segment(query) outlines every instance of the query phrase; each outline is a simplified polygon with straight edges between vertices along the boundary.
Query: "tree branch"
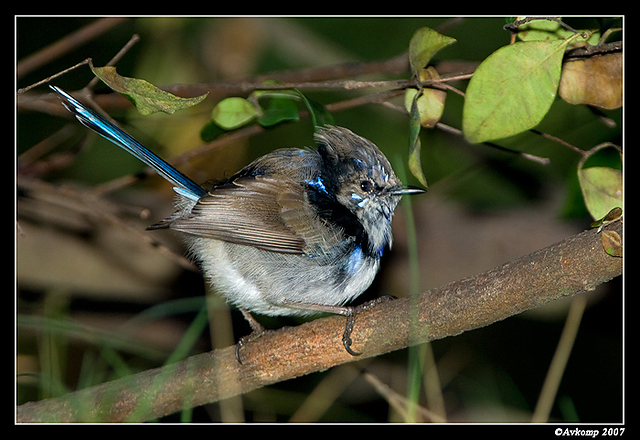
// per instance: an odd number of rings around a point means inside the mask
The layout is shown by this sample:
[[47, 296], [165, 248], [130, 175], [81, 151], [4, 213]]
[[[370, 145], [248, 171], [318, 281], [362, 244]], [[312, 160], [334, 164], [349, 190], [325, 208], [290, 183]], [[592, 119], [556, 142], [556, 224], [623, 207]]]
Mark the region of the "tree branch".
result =
[[[285, 380], [330, 368], [336, 365], [378, 355], [410, 346], [442, 338], [487, 325], [554, 300], [587, 291], [622, 274], [623, 259], [604, 253], [599, 232], [592, 229], [481, 274], [467, 278], [424, 292], [416, 299], [400, 299], [383, 303], [358, 316], [353, 334], [354, 350], [363, 353], [361, 357], [352, 357], [342, 348], [341, 338], [345, 323], [344, 317], [331, 316], [297, 326], [273, 331], [242, 348], [243, 366], [235, 360], [234, 346], [193, 356], [175, 364], [151, 370], [55, 398], [23, 404], [17, 408], [17, 422], [137, 421], [146, 420], [174, 413], [183, 409], [217, 401]], [[622, 234], [622, 222], [616, 222], [605, 228]]]

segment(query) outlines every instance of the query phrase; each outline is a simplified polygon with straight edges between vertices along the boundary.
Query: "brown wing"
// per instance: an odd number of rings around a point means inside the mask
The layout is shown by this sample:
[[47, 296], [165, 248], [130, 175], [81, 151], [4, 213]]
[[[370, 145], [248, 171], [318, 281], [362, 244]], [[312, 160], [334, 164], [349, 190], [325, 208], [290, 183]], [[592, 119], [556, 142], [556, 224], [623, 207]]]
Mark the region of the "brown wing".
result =
[[314, 215], [305, 204], [303, 188], [299, 186], [286, 187], [280, 182], [265, 176], [239, 178], [220, 187], [214, 188], [196, 204], [188, 215], [178, 218], [171, 222], [169, 228], [190, 234], [222, 240], [239, 244], [249, 245], [271, 251], [286, 253], [303, 253], [307, 244], [300, 233], [309, 222], [305, 214]]

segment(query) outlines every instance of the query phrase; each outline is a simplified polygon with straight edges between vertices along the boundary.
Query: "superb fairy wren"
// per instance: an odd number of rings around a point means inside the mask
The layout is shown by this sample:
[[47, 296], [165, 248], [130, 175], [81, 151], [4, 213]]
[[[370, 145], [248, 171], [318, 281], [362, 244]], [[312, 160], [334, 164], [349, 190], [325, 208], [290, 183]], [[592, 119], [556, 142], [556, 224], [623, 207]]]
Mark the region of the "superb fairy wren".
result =
[[257, 336], [263, 330], [249, 312], [273, 316], [304, 316], [325, 312], [339, 314], [349, 317], [342, 344], [352, 355], [350, 335], [357, 309], [345, 305], [364, 292], [371, 284], [379, 268], [383, 251], [392, 244], [391, 220], [395, 208], [403, 194], [418, 194], [425, 190], [401, 185], [385, 155], [371, 142], [342, 127], [318, 127], [316, 138], [320, 146], [316, 149], [283, 148], [262, 156], [229, 178], [206, 190], [151, 152], [126, 133], [58, 88], [50, 87], [62, 97], [64, 106], [84, 125], [136, 156], [173, 184], [177, 194], [176, 213], [147, 229], [168, 228], [185, 233], [190, 251], [213, 286], [244, 314]]

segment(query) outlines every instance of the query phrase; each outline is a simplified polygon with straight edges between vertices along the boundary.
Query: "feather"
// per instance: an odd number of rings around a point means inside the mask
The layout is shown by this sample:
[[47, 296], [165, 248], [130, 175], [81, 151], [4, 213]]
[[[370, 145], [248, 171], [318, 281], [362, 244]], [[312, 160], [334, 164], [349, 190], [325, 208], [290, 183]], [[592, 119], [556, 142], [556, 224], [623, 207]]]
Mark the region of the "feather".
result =
[[306, 243], [301, 234], [284, 219], [297, 217], [296, 211], [304, 210], [303, 188], [299, 186], [287, 186], [272, 178], [258, 175], [253, 177], [241, 177], [214, 188], [197, 202], [189, 214], [173, 219], [168, 219], [170, 228], [179, 231], [199, 236], [212, 238], [239, 244], [254, 246], [261, 249], [277, 252], [301, 254], [305, 251]]

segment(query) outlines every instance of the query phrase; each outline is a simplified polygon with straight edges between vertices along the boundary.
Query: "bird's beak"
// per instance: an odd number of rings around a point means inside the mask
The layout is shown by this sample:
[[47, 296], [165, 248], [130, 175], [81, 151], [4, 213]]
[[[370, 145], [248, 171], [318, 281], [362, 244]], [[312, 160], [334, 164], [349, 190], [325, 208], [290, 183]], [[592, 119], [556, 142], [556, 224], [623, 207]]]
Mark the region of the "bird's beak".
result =
[[425, 193], [427, 189], [423, 189], [418, 187], [412, 186], [407, 186], [409, 185], [405, 186], [400, 186], [395, 188], [390, 191], [391, 194], [396, 195], [409, 195]]

